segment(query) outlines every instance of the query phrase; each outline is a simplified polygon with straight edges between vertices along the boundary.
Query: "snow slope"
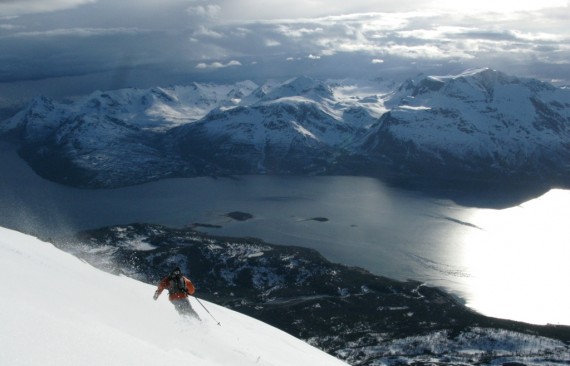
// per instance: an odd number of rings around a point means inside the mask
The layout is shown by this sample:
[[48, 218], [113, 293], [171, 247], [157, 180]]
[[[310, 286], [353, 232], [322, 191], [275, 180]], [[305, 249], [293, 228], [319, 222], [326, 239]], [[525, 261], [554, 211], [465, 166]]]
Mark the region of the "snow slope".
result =
[[0, 365], [59, 365], [154, 365], [347, 365], [333, 357], [283, 332], [251, 318], [207, 302], [201, 301], [222, 324], [217, 325], [193, 298], [192, 304], [201, 317], [202, 321], [184, 319], [179, 316], [164, 295], [156, 302], [151, 299], [155, 287], [124, 277], [119, 277], [100, 271], [40, 240], [11, 230], [0, 228], [0, 285], [3, 293], [0, 299]]

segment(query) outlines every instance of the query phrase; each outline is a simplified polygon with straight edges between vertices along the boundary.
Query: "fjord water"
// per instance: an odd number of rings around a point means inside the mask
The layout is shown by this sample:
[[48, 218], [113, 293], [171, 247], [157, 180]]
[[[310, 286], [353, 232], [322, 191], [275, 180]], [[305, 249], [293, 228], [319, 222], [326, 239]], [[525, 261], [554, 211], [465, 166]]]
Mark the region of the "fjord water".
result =
[[[402, 280], [411, 279], [442, 287], [464, 299], [468, 306], [487, 315], [535, 323], [570, 324], [570, 296], [567, 291], [570, 269], [567, 263], [570, 258], [569, 242], [570, 191], [554, 190], [516, 206], [502, 209], [486, 209], [462, 206], [450, 200], [391, 187], [376, 179], [363, 177], [292, 177], [252, 176], [229, 178], [170, 179], [126, 188], [106, 190], [89, 190], [66, 187], [39, 178], [15, 153], [13, 147], [1, 144], [0, 159], [3, 173], [0, 182], [0, 225], [45, 238], [68, 235], [78, 230], [138, 222], [156, 223], [177, 227], [199, 223], [198, 229], [221, 235], [259, 237], [271, 243], [315, 248], [331, 261], [363, 267], [376, 274]], [[225, 215], [232, 211], [242, 211], [254, 215], [249, 221], [235, 221]]]

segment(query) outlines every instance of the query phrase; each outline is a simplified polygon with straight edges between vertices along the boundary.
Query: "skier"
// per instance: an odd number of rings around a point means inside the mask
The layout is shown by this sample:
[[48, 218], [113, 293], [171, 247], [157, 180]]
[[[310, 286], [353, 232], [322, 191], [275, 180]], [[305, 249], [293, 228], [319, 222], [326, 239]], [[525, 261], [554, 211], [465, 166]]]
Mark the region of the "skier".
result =
[[170, 274], [161, 280], [153, 297], [156, 301], [164, 289], [169, 290], [169, 299], [176, 309], [181, 315], [190, 316], [200, 319], [198, 315], [191, 306], [188, 296], [194, 294], [195, 288], [192, 282], [187, 277], [183, 276], [179, 267], [175, 267]]

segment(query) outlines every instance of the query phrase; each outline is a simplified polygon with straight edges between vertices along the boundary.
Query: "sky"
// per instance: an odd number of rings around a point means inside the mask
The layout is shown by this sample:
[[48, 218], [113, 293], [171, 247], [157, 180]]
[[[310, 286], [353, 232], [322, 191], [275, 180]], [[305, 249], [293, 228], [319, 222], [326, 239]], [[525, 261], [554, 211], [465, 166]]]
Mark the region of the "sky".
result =
[[0, 101], [39, 93], [59, 95], [84, 93], [94, 89], [110, 89], [205, 81], [227, 82], [249, 79], [259, 82], [271, 78], [285, 78], [302, 74], [323, 78], [381, 78], [404, 79], [422, 73], [439, 75], [460, 72], [471, 67], [490, 67], [513, 75], [538, 78], [559, 85], [570, 84], [570, 0], [526, 0], [510, 1], [492, 0], [464, 1], [376, 0], [212, 0], [0, 0]]

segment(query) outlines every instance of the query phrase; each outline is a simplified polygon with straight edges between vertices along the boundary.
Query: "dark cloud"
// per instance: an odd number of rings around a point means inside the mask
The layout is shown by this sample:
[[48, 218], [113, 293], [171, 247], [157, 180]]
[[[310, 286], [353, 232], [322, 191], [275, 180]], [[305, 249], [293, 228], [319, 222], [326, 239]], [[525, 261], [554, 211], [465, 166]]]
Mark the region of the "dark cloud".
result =
[[[177, 82], [193, 79], [220, 79], [284, 77], [302, 73], [335, 77], [366, 77], [370, 75], [411, 75], [417, 72], [450, 72], [456, 68], [486, 66], [543, 78], [569, 81], [570, 35], [566, 18], [559, 15], [568, 7], [554, 11], [549, 9], [530, 12], [490, 13], [435, 10], [425, 10], [432, 2], [402, 1], [322, 1], [306, 2], [277, 0], [270, 4], [256, 0], [165, 0], [161, 1], [141, 0], [28, 0], [0, 2], [0, 12], [15, 4], [28, 9], [16, 15], [0, 17], [0, 83], [13, 86], [15, 82], [48, 85], [38, 81], [56, 78], [86, 80], [98, 87], [118, 87], [148, 83]], [[98, 75], [104, 82], [96, 82], [88, 75]]]
[[[184, 52], [184, 47], [190, 48], [189, 44], [180, 37], [167, 36], [159, 32], [147, 32], [112, 30], [74, 29], [76, 30], [58, 30], [47, 32], [18, 34], [11, 37], [0, 38], [0, 48], [4, 50], [0, 58], [0, 81], [11, 81], [21, 79], [35, 79], [48, 77], [74, 75], [98, 72], [125, 66], [133, 67], [166, 62], [178, 57]], [[176, 50], [169, 46], [178, 42]], [[166, 39], [170, 44], [165, 43]]]

